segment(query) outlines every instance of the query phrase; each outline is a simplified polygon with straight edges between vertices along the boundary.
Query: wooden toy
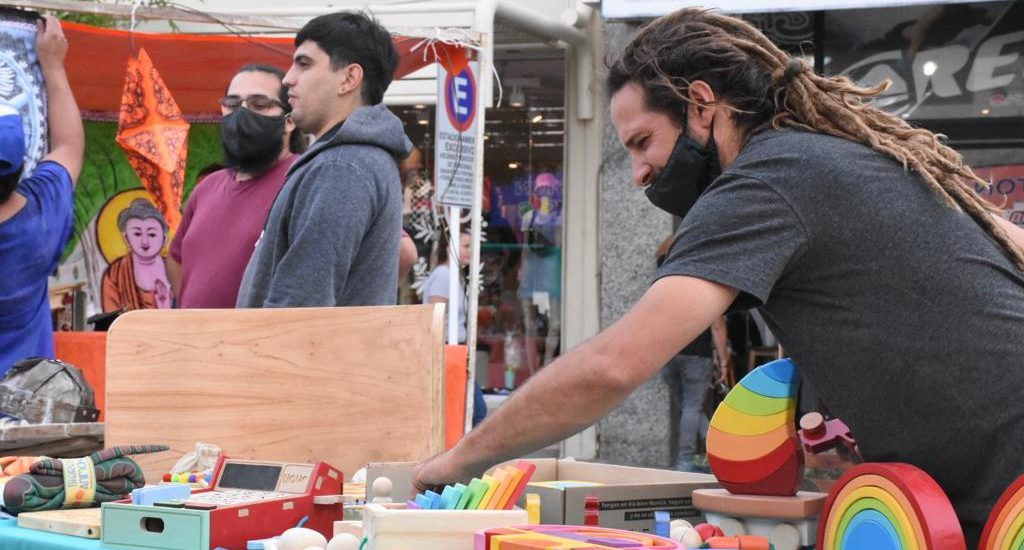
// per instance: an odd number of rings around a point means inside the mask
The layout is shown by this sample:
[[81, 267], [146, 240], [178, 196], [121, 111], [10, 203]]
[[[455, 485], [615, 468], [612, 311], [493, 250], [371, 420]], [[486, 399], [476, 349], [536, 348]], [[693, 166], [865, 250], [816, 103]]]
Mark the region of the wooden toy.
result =
[[714, 524], [706, 523], [701, 523], [694, 527], [695, 530], [701, 538], [703, 540], [713, 537], [725, 536], [725, 534], [721, 528]]
[[954, 510], [944, 492], [928, 474], [911, 465], [896, 463], [865, 463], [853, 467], [843, 475], [830, 492], [822, 512], [816, 547], [820, 550], [966, 550], [966, 543]]
[[334, 536], [327, 544], [326, 550], [358, 550], [361, 540], [354, 535], [347, 533], [342, 533]]
[[276, 544], [278, 550], [305, 550], [311, 547], [324, 549], [327, 545], [327, 538], [322, 534], [314, 530], [303, 528], [289, 528], [280, 537]]
[[1021, 476], [1003, 493], [993, 509], [985, 526], [977, 550], [1018, 550], [1024, 547], [1024, 476]]
[[540, 525], [541, 504], [540, 497], [537, 493], [529, 493], [526, 497], [526, 510], [528, 514], [528, 523], [531, 525]]
[[670, 540], [680, 543], [684, 547], [688, 549], [699, 548], [704, 541], [693, 525], [686, 521], [677, 519], [670, 522]]
[[392, 493], [393, 485], [390, 479], [386, 477], [379, 477], [372, 482], [373, 497], [372, 502], [375, 503], [392, 503]]
[[666, 538], [670, 538], [670, 516], [668, 511], [654, 511], [654, 521], [653, 532], [657, 535]]
[[813, 545], [818, 531], [818, 519], [827, 496], [823, 493], [800, 491], [795, 496], [785, 497], [754, 495], [735, 495], [720, 489], [702, 489], [694, 491], [693, 497], [695, 506], [703, 511], [708, 521], [720, 527], [724, 535], [731, 536], [750, 534], [764, 537], [779, 550], [795, 550]]
[[728, 536], [713, 537], [709, 538], [701, 548], [739, 550], [774, 550], [774, 546], [770, 544], [766, 538], [758, 536], [746, 535]]
[[477, 510], [485, 509], [496, 510], [510, 510], [520, 498], [536, 469], [533, 463], [520, 459], [515, 465], [498, 468], [490, 475], [484, 474], [481, 479], [472, 479], [468, 486], [460, 483], [453, 485], [445, 486], [440, 494], [430, 490], [418, 494], [408, 503], [410, 508]]
[[856, 452], [856, 444], [851, 435], [848, 427], [840, 419], [836, 418], [825, 420], [823, 415], [818, 412], [810, 412], [801, 417], [799, 435], [803, 448], [810, 453], [821, 453], [836, 447], [841, 444], [852, 452]]
[[501, 510], [467, 510], [421, 509], [411, 510], [389, 509], [377, 504], [370, 504], [365, 507], [363, 518], [363, 535], [367, 540], [365, 550], [474, 550], [474, 533], [482, 529], [528, 524], [528, 513], [523, 509]]
[[548, 550], [571, 549], [604, 550], [608, 549], [631, 550], [684, 550], [684, 546], [665, 538], [647, 534], [608, 528], [553, 525], [539, 525], [535, 526], [486, 529], [476, 534], [474, 550]]
[[322, 462], [314, 464], [279, 463], [221, 458], [216, 466], [213, 487], [192, 493], [180, 508], [135, 505], [124, 503], [105, 503], [102, 509], [102, 542], [105, 547], [133, 549], [141, 546], [153, 550], [211, 550], [215, 548], [245, 548], [247, 541], [276, 536], [297, 525], [305, 517], [309, 517], [304, 526], [325, 537], [333, 534], [333, 521], [342, 517], [342, 472]]
[[694, 506], [703, 511], [707, 520], [721, 529], [721, 533], [730, 537], [752, 535], [762, 537], [777, 550], [795, 550], [813, 545], [818, 531], [818, 520], [826, 495], [822, 493], [797, 492], [803, 477], [803, 450], [795, 421], [799, 376], [795, 365], [788, 359], [780, 359], [758, 367], [745, 376], [718, 407], [711, 421], [707, 440], [708, 460], [713, 472], [725, 490], [703, 489], [693, 491]]
[[583, 524], [586, 526], [599, 526], [600, 505], [600, 501], [597, 497], [591, 496], [585, 497], [584, 510], [584, 520]]
[[19, 527], [50, 532], [91, 539], [99, 539], [101, 535], [101, 520], [99, 508], [53, 510], [33, 512], [25, 512], [18, 515], [17, 522]]
[[733, 493], [786, 496], [795, 494], [803, 476], [803, 456], [795, 424], [796, 398], [799, 387], [799, 378], [795, 365], [788, 359], [781, 359], [761, 366], [750, 372], [729, 393], [713, 415], [707, 435], [707, 448], [709, 465], [721, 485]]
[[157, 502], [165, 501], [173, 499], [186, 499], [191, 495], [192, 489], [190, 485], [179, 483], [170, 483], [160, 485], [143, 487], [132, 491], [131, 496], [132, 504], [139, 505], [151, 505]]
[[347, 533], [352, 535], [359, 539], [362, 539], [363, 535], [362, 521], [347, 521], [343, 520], [334, 522], [333, 534], [335, 537], [343, 533]]

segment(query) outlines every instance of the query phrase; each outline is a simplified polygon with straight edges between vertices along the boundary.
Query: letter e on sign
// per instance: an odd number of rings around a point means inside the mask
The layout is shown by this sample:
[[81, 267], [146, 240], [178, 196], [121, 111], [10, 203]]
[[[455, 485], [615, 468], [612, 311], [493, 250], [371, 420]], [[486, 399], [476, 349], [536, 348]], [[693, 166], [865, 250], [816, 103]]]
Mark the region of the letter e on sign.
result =
[[446, 79], [444, 97], [447, 116], [454, 129], [459, 132], [465, 132], [472, 126], [476, 111], [476, 79], [468, 65], [464, 70], [456, 75], [449, 74]]

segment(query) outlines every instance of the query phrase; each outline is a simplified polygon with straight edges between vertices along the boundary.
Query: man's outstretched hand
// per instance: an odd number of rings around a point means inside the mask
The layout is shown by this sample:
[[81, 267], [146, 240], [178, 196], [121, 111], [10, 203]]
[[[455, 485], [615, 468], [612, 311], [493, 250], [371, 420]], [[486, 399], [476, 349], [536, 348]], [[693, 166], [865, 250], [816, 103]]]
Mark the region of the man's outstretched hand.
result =
[[457, 483], [467, 483], [475, 476], [482, 474], [483, 468], [476, 472], [476, 468], [460, 465], [457, 454], [456, 448], [436, 455], [421, 462], [414, 469], [413, 483], [417, 492], [422, 492], [429, 489], [434, 489], [445, 485]]

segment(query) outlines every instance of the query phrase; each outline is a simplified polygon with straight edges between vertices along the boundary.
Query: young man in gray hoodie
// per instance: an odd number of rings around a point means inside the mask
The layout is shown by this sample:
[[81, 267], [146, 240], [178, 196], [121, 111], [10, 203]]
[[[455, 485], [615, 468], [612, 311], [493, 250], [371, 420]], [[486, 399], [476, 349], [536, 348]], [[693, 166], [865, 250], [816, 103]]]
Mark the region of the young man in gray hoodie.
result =
[[402, 216], [402, 192], [396, 160], [407, 156], [412, 149], [400, 120], [381, 103], [399, 60], [389, 32], [363, 13], [341, 12], [317, 17], [306, 24], [296, 36], [293, 63], [282, 83], [287, 86], [292, 118], [299, 129], [316, 137], [316, 142], [292, 165], [243, 277], [237, 307], [297, 307], [395, 304], [397, 295], [399, 242]]

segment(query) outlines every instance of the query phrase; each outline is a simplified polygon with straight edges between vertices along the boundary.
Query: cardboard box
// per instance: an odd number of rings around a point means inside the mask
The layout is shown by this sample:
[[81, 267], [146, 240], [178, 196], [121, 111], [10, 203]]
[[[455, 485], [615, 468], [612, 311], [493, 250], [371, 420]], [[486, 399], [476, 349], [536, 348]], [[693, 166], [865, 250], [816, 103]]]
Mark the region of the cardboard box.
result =
[[[642, 532], [651, 532], [653, 527], [653, 515], [655, 511], [668, 511], [673, 519], [684, 519], [695, 524], [703, 521], [702, 513], [693, 506], [692, 493], [694, 489], [719, 488], [713, 475], [575, 461], [574, 459], [529, 459], [536, 464], [537, 469], [518, 504], [525, 508], [525, 494], [536, 493], [541, 497], [541, 524], [583, 525], [584, 520], [584, 502], [587, 495], [600, 498], [599, 526]], [[564, 487], [550, 486], [554, 484], [544, 482], [563, 482]]]

